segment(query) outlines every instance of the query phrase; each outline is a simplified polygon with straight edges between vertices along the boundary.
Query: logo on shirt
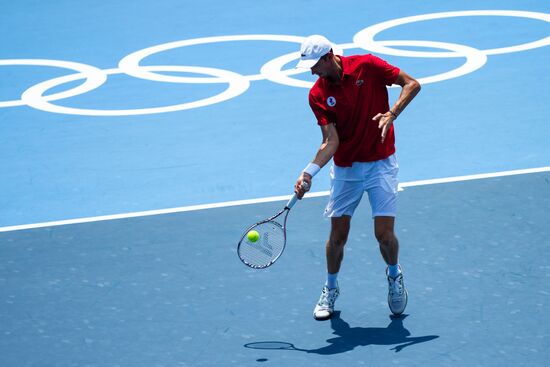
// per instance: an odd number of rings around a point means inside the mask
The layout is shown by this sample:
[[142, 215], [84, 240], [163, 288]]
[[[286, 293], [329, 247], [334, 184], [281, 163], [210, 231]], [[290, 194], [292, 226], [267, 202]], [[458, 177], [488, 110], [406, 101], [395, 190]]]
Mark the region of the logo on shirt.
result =
[[358, 80], [357, 80], [355, 84], [357, 85], [355, 86], [359, 86], [363, 85], [364, 81], [360, 79]]
[[336, 100], [333, 96], [329, 96], [327, 99], [327, 105], [331, 107], [334, 107], [336, 104]]

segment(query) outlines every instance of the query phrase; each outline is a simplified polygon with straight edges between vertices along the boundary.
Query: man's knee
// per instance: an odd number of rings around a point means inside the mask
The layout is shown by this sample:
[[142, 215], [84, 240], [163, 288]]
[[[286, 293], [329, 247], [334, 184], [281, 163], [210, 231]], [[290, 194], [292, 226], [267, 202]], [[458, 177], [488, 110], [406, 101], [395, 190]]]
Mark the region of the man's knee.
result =
[[385, 229], [379, 229], [375, 231], [375, 236], [380, 245], [390, 245], [395, 242], [397, 241], [397, 239], [393, 230], [391, 229], [383, 228]]
[[375, 219], [374, 228], [375, 236], [378, 242], [382, 245], [390, 245], [397, 240], [394, 231], [394, 223], [395, 219], [392, 217], [376, 217]]
[[329, 238], [328, 245], [334, 247], [343, 247], [347, 241], [350, 228], [350, 217], [344, 216], [340, 218], [333, 218], [331, 230]]
[[331, 234], [329, 238], [328, 245], [332, 247], [344, 247], [347, 241], [348, 235], [347, 233], [341, 232], [331, 232]]

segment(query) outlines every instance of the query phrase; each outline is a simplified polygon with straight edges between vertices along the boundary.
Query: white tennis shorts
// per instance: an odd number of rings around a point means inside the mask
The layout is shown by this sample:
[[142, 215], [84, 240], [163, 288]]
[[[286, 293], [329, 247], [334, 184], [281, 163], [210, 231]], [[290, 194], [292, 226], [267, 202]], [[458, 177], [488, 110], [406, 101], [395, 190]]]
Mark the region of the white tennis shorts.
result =
[[383, 216], [387, 216], [396, 217], [397, 205], [398, 182], [397, 175], [399, 168], [395, 154], [387, 158], [382, 160], [371, 162], [357, 162], [353, 163], [352, 167], [341, 167], [334, 165], [330, 169], [331, 185], [329, 201], [325, 210], [325, 217], [339, 217], [346, 215], [352, 216], [355, 210], [360, 202], [364, 192], [367, 192], [372, 211], [372, 217]]

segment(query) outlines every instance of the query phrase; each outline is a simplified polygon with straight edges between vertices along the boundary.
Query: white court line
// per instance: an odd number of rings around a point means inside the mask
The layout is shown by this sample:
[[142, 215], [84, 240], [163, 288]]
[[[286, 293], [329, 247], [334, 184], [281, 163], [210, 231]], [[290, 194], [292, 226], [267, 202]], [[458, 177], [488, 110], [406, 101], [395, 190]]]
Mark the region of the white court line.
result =
[[[201, 210], [244, 205], [290, 200], [291, 195], [285, 195], [255, 199], [232, 201], [208, 204], [197, 205], [174, 208], [127, 213], [112, 215], [101, 216], [64, 220], [47, 222], [12, 226], [0, 227], [0, 232], [6, 232], [40, 228], [103, 221], [167, 214]], [[533, 173], [550, 172], [550, 166], [536, 168], [506, 171], [482, 174], [471, 175], [406, 182], [399, 185], [401, 189], [411, 187], [438, 184], [483, 179]], [[329, 196], [329, 191], [322, 191], [320, 192], [308, 193], [305, 197], [314, 197]]]

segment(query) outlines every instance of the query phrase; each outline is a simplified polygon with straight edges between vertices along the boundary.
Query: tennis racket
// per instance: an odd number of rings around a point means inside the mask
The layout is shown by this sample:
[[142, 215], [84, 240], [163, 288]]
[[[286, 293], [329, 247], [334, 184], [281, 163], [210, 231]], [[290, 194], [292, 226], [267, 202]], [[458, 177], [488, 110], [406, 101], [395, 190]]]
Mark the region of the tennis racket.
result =
[[[249, 227], [245, 230], [238, 243], [237, 252], [240, 259], [245, 265], [255, 269], [263, 269], [272, 265], [282, 254], [286, 245], [286, 224], [289, 212], [298, 199], [295, 193], [282, 210], [273, 216], [259, 222]], [[250, 240], [248, 234], [252, 231], [258, 232], [259, 236], [255, 241]], [[275, 219], [282, 216], [282, 224]]]

